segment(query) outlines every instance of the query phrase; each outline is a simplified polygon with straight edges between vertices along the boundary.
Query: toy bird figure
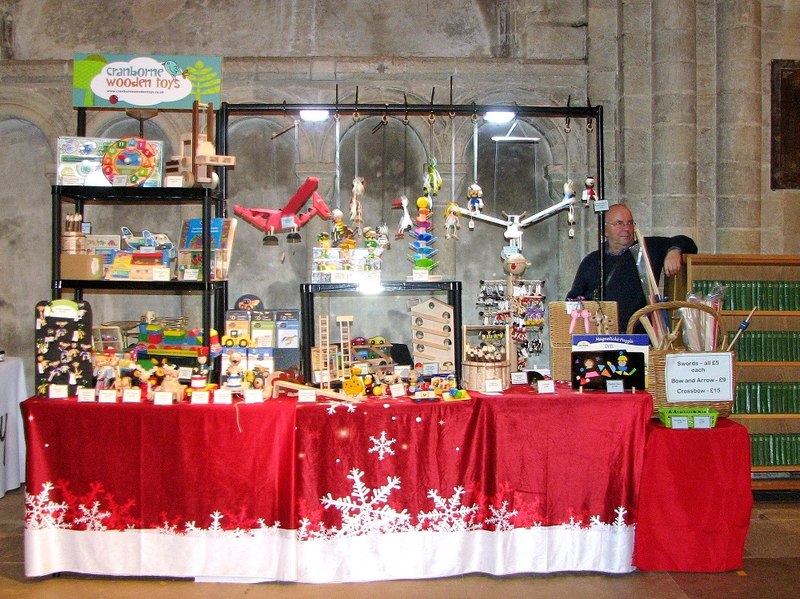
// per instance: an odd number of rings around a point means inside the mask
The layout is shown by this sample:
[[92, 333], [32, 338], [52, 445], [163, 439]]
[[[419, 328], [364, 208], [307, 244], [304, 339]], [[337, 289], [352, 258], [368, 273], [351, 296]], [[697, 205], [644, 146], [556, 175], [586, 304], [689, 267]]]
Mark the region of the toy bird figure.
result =
[[[437, 160], [432, 156], [426, 167], [425, 176], [423, 182], [423, 193], [429, 197], [435, 196], [442, 187], [443, 180], [437, 168]], [[430, 207], [432, 210], [432, 205]]]
[[355, 235], [361, 235], [363, 231], [363, 218], [361, 200], [365, 192], [365, 179], [362, 177], [357, 177], [353, 179], [353, 187], [349, 206], [350, 214], [350, 220], [353, 226]]
[[408, 210], [408, 206], [409, 200], [404, 194], [400, 200], [393, 202], [392, 207], [401, 207], [403, 212], [395, 238], [399, 239], [403, 238], [405, 231], [409, 229], [413, 228], [413, 223]]

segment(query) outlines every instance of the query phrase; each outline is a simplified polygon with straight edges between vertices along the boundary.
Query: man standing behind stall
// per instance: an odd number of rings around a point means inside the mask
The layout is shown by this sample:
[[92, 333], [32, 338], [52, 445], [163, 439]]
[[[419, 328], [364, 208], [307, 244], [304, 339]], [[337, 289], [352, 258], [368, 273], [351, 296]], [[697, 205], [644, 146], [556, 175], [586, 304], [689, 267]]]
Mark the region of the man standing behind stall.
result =
[[[604, 301], [617, 301], [620, 332], [624, 332], [630, 317], [647, 303], [633, 253], [629, 249], [636, 244], [635, 223], [631, 212], [625, 204], [615, 204], [610, 207], [605, 216], [604, 268], [605, 274], [605, 288]], [[671, 237], [645, 237], [645, 243], [655, 279], [660, 279], [662, 269], [666, 276], [673, 276], [680, 272], [682, 265], [682, 254], [697, 254], [697, 246], [691, 238], [682, 235]], [[567, 299], [579, 299], [596, 300], [600, 299], [599, 251], [595, 250], [587, 255], [580, 264]]]

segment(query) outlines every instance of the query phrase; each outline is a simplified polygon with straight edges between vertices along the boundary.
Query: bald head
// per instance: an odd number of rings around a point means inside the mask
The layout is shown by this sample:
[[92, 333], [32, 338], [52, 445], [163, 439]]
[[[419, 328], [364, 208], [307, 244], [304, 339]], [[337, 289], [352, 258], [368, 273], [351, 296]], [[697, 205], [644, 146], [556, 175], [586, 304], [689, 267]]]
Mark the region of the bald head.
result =
[[610, 207], [606, 214], [605, 221], [605, 234], [608, 244], [609, 252], [613, 254], [619, 254], [634, 244], [635, 236], [634, 229], [635, 225], [632, 214], [628, 207], [622, 204], [615, 204]]

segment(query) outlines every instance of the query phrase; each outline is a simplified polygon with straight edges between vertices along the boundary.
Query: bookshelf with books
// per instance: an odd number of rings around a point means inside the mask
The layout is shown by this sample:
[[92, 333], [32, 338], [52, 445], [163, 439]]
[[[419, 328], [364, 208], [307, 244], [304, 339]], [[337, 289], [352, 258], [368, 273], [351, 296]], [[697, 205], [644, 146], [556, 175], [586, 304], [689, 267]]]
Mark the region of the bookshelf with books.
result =
[[754, 306], [759, 308], [734, 347], [736, 388], [731, 418], [747, 427], [751, 435], [753, 489], [800, 489], [800, 256], [782, 255], [696, 254], [686, 256], [685, 279], [681, 276], [668, 287], [667, 294], [676, 299], [685, 299], [687, 290], [707, 294], [715, 283], [728, 287], [721, 315], [731, 338]]

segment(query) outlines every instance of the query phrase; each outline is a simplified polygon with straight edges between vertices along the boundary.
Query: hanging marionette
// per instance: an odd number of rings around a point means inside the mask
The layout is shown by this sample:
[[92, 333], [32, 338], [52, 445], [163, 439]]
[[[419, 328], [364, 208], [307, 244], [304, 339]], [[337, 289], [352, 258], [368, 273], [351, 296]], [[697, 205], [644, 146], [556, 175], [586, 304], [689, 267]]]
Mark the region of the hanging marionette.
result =
[[453, 202], [449, 202], [445, 210], [445, 223], [446, 239], [458, 239], [458, 231], [460, 228], [460, 217], [461, 212], [457, 203]]
[[426, 166], [425, 174], [423, 182], [423, 194], [428, 197], [431, 210], [433, 206], [432, 196], [435, 196], [441, 188], [443, 183], [443, 180], [437, 168], [437, 160], [432, 156]]
[[[574, 238], [575, 234], [575, 227], [576, 221], [575, 217], [574, 204], [570, 204], [568, 211], [568, 217], [567, 219], [569, 227], [569, 238]], [[564, 184], [564, 201], [574, 201], [575, 197], [574, 182], [570, 179], [568, 179]]]
[[362, 177], [354, 177], [353, 184], [349, 207], [350, 215], [350, 220], [354, 229], [354, 234], [357, 236], [363, 234], [363, 222], [362, 205], [361, 201], [365, 192], [365, 179]]
[[594, 202], [597, 198], [595, 190], [595, 179], [589, 175], [585, 180], [585, 188], [582, 194], [582, 202], [588, 206], [590, 202]]

